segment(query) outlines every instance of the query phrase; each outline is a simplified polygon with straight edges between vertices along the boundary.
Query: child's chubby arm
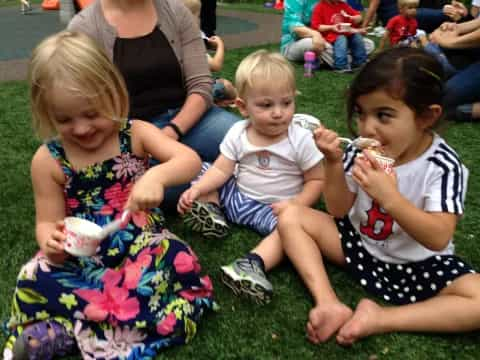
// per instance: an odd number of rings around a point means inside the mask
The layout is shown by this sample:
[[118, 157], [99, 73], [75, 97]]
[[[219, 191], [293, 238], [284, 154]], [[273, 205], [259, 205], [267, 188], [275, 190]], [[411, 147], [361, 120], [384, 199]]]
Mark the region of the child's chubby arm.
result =
[[215, 72], [221, 71], [222, 68], [224, 63], [225, 51], [224, 43], [221, 37], [217, 36], [213, 36], [208, 39], [208, 42], [214, 46], [216, 50], [214, 55], [213, 56], [213, 57], [209, 55], [208, 58], [208, 62], [210, 70], [210, 71]]
[[389, 43], [389, 30], [385, 29], [385, 32], [380, 40], [379, 45], [376, 51], [377, 53], [382, 51], [384, 49], [385, 45], [385, 44]]
[[352, 172], [353, 179], [366, 191], [371, 198], [376, 200], [383, 209], [388, 212], [402, 228], [405, 231], [414, 239], [427, 248], [433, 251], [439, 251], [444, 249], [453, 235], [456, 227], [457, 219], [457, 215], [448, 213], [438, 212], [428, 212], [418, 208], [402, 195], [398, 190], [395, 174], [386, 174], [373, 157], [368, 151], [364, 151], [364, 158], [357, 157]]
[[324, 164], [325, 182], [323, 194], [327, 208], [330, 214], [335, 217], [342, 217], [346, 215], [353, 205], [355, 198], [355, 194], [350, 191], [347, 185], [343, 165], [343, 151], [340, 146], [340, 141], [337, 133], [323, 127], [320, 127], [315, 130], [314, 135], [315, 141], [317, 146], [324, 155]]
[[183, 214], [189, 210], [196, 199], [203, 195], [206, 195], [218, 189], [229, 180], [229, 179], [234, 173], [236, 162], [228, 158], [221, 153], [212, 165], [201, 177], [198, 181], [182, 194], [177, 205], [177, 209], [180, 214]]
[[158, 128], [152, 124], [138, 120], [134, 120], [131, 127], [132, 151], [138, 156], [144, 157], [149, 155], [161, 163], [152, 167], [143, 174], [141, 178], [135, 183], [125, 207], [132, 211], [143, 210], [158, 206], [163, 200], [165, 188], [171, 186], [187, 183], [197, 175], [201, 167], [201, 160], [194, 150], [167, 136]]
[[294, 197], [290, 199], [273, 203], [271, 204], [274, 214], [278, 216], [291, 202], [309, 207], [315, 204], [319, 199], [323, 191], [325, 179], [323, 162], [321, 161], [311, 168], [304, 172], [303, 176], [304, 180], [304, 183], [302, 191]]
[[45, 145], [42, 145], [37, 151], [32, 159], [31, 170], [32, 183], [34, 194], [36, 218], [36, 239], [41, 250], [53, 264], [63, 264], [68, 256], [64, 250], [64, 242], [66, 238], [63, 221], [66, 214], [64, 191], [65, 177], [58, 163], [53, 159]]

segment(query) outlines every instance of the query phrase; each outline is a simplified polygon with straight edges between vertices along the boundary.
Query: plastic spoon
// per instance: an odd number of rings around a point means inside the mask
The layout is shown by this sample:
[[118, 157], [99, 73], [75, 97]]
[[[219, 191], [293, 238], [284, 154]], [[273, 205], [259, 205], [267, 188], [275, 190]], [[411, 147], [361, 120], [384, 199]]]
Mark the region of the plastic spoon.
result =
[[105, 238], [112, 233], [117, 231], [126, 226], [126, 225], [130, 219], [131, 215], [129, 210], [124, 210], [120, 218], [109, 223], [103, 226], [101, 230], [96, 237], [101, 240]]
[[356, 147], [360, 149], [365, 149], [371, 147], [380, 147], [381, 143], [377, 140], [370, 138], [363, 137], [359, 137], [353, 140], [350, 139], [345, 137], [339, 137], [338, 139], [342, 142], [344, 142], [348, 144], [352, 144]]

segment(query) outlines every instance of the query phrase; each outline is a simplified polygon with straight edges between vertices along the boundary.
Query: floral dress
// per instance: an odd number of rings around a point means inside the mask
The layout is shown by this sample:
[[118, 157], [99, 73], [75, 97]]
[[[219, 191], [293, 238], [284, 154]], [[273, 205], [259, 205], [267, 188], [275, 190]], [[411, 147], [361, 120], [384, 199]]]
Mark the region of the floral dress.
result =
[[[12, 315], [7, 325], [11, 334], [6, 346], [6, 354], [26, 324], [51, 318], [63, 324], [74, 337], [84, 359], [153, 359], [163, 348], [176, 344], [188, 343], [196, 333], [198, 323], [205, 310], [214, 308], [212, 284], [208, 276], [201, 277], [198, 259], [188, 245], [163, 227], [164, 219], [159, 208], [147, 212], [136, 213], [126, 228], [111, 235], [101, 243], [94, 257], [70, 257], [62, 266], [54, 265], [40, 252], [22, 268], [18, 277], [12, 305]], [[148, 168], [148, 158], [140, 158], [131, 153], [130, 126], [126, 125], [119, 133], [121, 155], [78, 171], [72, 168], [60, 143], [55, 140], [47, 144], [49, 151], [62, 168], [67, 180], [64, 191], [68, 216], [84, 218], [102, 225], [119, 217], [134, 183]]]

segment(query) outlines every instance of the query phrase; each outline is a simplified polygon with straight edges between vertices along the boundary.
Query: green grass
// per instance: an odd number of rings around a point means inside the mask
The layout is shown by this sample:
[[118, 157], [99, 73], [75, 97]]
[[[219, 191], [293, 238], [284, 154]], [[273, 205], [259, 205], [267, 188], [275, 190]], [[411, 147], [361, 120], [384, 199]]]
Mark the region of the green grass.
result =
[[[408, 334], [391, 334], [375, 336], [362, 341], [351, 348], [342, 348], [333, 341], [315, 347], [306, 340], [304, 328], [312, 300], [292, 266], [286, 261], [268, 275], [275, 289], [274, 301], [263, 308], [235, 296], [220, 283], [219, 266], [229, 262], [248, 251], [260, 240], [260, 236], [251, 231], [236, 227], [225, 240], [207, 240], [189, 232], [175, 216], [169, 216], [170, 228], [190, 243], [200, 258], [204, 272], [210, 274], [214, 283], [217, 301], [221, 307], [219, 312], [207, 315], [200, 324], [198, 334], [191, 344], [167, 350], [158, 358], [199, 359], [382, 359], [477, 359], [480, 348], [479, 332], [457, 335]], [[0, 319], [7, 319], [16, 276], [20, 268], [35, 252], [37, 248], [34, 238], [34, 209], [29, 173], [30, 160], [39, 143], [32, 134], [28, 102], [28, 88], [25, 82], [0, 83], [0, 145], [1, 187], [0, 198], [1, 210], [0, 233], [4, 234], [0, 246], [0, 286]], [[480, 249], [477, 245], [477, 233], [480, 227], [480, 175], [475, 162], [480, 152], [480, 128], [473, 124], [451, 124], [444, 135], [452, 146], [456, 149], [471, 172], [466, 207], [466, 214], [459, 225], [455, 236], [458, 254], [480, 270]], [[344, 93], [352, 76], [325, 71], [317, 72], [312, 79], [304, 78], [302, 66], [296, 66], [297, 84], [301, 94], [297, 99], [297, 112], [313, 114], [322, 120], [325, 125], [346, 135], [344, 108]], [[342, 300], [352, 307], [367, 294], [342, 271], [329, 265], [328, 270], [334, 287]], [[259, 48], [244, 48], [228, 52], [222, 76], [232, 79], [238, 63], [248, 54]], [[259, 9], [258, 5], [242, 3], [224, 4], [239, 9]], [[266, 48], [277, 50], [279, 45], [272, 45]], [[5, 336], [1, 333], [0, 344], [4, 344]], [[19, 4], [10, 0], [9, 4]]]

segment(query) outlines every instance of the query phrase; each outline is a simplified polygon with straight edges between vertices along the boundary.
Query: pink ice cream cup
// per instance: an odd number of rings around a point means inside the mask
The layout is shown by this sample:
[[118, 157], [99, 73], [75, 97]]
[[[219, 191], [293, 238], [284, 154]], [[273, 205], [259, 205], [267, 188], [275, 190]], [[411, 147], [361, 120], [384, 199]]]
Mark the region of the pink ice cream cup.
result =
[[346, 32], [350, 32], [352, 28], [352, 24], [350, 23], [338, 23], [337, 26], [338, 31], [343, 33]]
[[95, 255], [98, 247], [102, 240], [100, 236], [102, 228], [93, 222], [83, 219], [75, 217], [68, 217], [64, 219], [66, 236], [65, 246], [65, 251], [74, 256], [90, 256]]

